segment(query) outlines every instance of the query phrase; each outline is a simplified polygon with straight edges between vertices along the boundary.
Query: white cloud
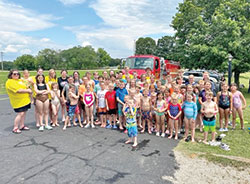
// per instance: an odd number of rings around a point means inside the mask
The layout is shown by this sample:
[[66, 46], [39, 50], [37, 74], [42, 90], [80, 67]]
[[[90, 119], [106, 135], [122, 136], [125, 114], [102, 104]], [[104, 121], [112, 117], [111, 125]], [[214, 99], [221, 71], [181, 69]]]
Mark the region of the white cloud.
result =
[[70, 5], [81, 4], [85, 2], [87, 0], [58, 0], [65, 5]]
[[82, 44], [83, 47], [87, 46], [92, 45], [90, 42], [86, 41], [85, 40]]
[[57, 19], [51, 16], [52, 15], [39, 14], [23, 7], [22, 6], [7, 2], [3, 0], [0, 0], [0, 22], [1, 28], [0, 26], [0, 31], [32, 31], [39, 30], [47, 28], [54, 26], [54, 24], [49, 20]]
[[43, 38], [39, 40], [42, 42], [49, 42], [51, 40], [48, 38]]
[[172, 18], [177, 10], [176, 9], [179, 2], [182, 2], [182, 0], [142, 0], [138, 1], [132, 0], [97, 0], [89, 6], [94, 9], [96, 13], [103, 21], [103, 23], [97, 27], [89, 27], [85, 26], [73, 27], [66, 27], [67, 30], [71, 30], [75, 33], [77, 38], [80, 43], [87, 42], [91, 43], [95, 47], [99, 47], [103, 48], [109, 52], [112, 57], [125, 57], [129, 55], [133, 54], [135, 40], [139, 38], [148, 35], [169, 35], [174, 34], [174, 30], [170, 26]]

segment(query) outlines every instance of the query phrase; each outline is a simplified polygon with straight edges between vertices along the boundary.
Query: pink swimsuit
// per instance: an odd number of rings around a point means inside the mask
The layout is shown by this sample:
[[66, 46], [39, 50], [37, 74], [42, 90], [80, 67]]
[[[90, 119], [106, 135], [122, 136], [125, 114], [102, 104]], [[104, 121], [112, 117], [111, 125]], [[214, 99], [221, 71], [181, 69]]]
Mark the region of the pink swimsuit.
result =
[[[93, 101], [93, 94], [92, 93], [88, 94], [85, 93], [84, 96], [84, 100], [87, 106], [88, 105]], [[93, 105], [93, 104], [92, 103], [92, 105]]]
[[237, 109], [241, 107], [242, 106], [242, 102], [240, 96], [241, 93], [238, 91], [236, 91], [233, 95], [233, 107]]

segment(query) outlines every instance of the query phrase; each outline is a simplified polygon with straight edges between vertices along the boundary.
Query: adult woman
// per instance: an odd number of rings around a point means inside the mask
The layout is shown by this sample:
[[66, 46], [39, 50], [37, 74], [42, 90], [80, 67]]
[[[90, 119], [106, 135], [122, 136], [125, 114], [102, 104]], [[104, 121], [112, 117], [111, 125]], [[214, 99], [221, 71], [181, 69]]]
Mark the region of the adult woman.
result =
[[27, 87], [25, 83], [20, 78], [20, 73], [17, 71], [19, 70], [11, 70], [8, 75], [8, 79], [6, 83], [6, 88], [8, 95], [9, 96], [11, 105], [16, 113], [17, 113], [17, 115], [14, 121], [14, 125], [13, 132], [14, 133], [18, 134], [21, 133], [21, 130], [29, 130], [29, 128], [28, 127], [24, 125], [24, 122], [27, 110], [30, 109], [31, 105], [29, 104], [31, 103], [30, 99], [30, 95], [32, 92], [32, 90], [28, 88]]
[[40, 126], [39, 131], [43, 131], [44, 129], [43, 118], [45, 121], [45, 128], [49, 130], [53, 129], [52, 128], [48, 123], [48, 118], [49, 104], [49, 100], [48, 95], [50, 92], [49, 86], [45, 83], [45, 79], [44, 75], [39, 75], [39, 73], [36, 77], [36, 84], [34, 85], [34, 89], [36, 93], [36, 107], [38, 111], [39, 115], [39, 124]]

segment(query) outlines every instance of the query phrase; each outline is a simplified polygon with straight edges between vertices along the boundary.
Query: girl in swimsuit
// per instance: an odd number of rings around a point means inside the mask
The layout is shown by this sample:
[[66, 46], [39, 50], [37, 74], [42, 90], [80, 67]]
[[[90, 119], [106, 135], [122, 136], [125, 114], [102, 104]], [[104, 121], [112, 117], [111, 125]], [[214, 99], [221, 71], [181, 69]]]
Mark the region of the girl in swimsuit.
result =
[[83, 102], [85, 106], [86, 118], [87, 125], [84, 127], [86, 128], [90, 127], [90, 121], [91, 123], [91, 127], [95, 128], [94, 124], [93, 109], [93, 104], [95, 99], [94, 94], [91, 90], [90, 91], [91, 87], [89, 83], [86, 86], [86, 92], [84, 92], [82, 98], [83, 96]]
[[[228, 86], [227, 84], [223, 82], [221, 85], [222, 91], [218, 92], [217, 95], [217, 102], [219, 109], [219, 117], [220, 127], [219, 132], [228, 131], [228, 126], [229, 114], [232, 113], [232, 95], [228, 90]], [[223, 128], [223, 119], [225, 119], [225, 128]]]
[[[243, 95], [240, 91], [237, 90], [237, 84], [233, 83], [231, 86], [232, 97], [233, 105], [233, 109], [232, 113], [233, 117], [232, 122], [232, 129], [235, 129], [235, 123], [236, 117], [236, 113], [238, 113], [240, 120], [241, 125], [241, 129], [244, 129], [244, 122], [243, 115], [243, 111], [246, 107], [246, 101]], [[243, 106], [242, 104], [243, 101]]]
[[156, 116], [156, 136], [160, 136], [160, 129], [162, 133], [161, 136], [164, 137], [165, 137], [165, 115], [164, 111], [165, 112], [167, 108], [166, 102], [163, 97], [163, 94], [162, 93], [158, 93], [157, 95], [157, 99], [154, 105], [154, 108]]
[[53, 128], [55, 126], [59, 126], [58, 122], [57, 118], [58, 120], [58, 115], [60, 104], [60, 92], [58, 88], [58, 83], [52, 83], [51, 86], [51, 92], [50, 90], [51, 96], [51, 100], [52, 116], [52, 124]]

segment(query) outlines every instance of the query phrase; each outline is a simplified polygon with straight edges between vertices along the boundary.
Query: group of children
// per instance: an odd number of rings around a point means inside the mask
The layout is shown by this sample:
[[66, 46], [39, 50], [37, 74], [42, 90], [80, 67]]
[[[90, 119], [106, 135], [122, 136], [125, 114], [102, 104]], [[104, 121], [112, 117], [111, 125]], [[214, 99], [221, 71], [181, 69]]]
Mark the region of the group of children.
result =
[[[48, 122], [48, 116], [50, 116], [52, 126], [59, 126], [58, 117], [60, 106], [62, 110], [62, 118], [64, 122], [63, 130], [70, 126], [72, 120], [74, 126], [77, 126], [76, 119], [80, 127], [93, 128], [97, 125], [104, 128], [119, 129], [127, 133], [129, 138], [126, 143], [133, 142], [133, 147], [137, 147], [137, 139], [138, 131], [143, 134], [146, 130], [151, 135], [154, 131], [157, 136], [172, 138], [178, 139], [178, 133], [185, 128], [184, 140], [188, 140], [189, 131], [191, 131], [191, 141], [195, 142], [195, 128], [199, 127], [200, 131], [204, 131], [204, 138], [203, 142], [207, 144], [208, 131], [212, 131], [212, 141], [215, 141], [216, 121], [216, 114], [219, 112], [220, 131], [228, 131], [228, 126], [229, 116], [232, 112], [232, 128], [235, 129], [236, 112], [240, 118], [241, 128], [244, 129], [243, 118], [243, 110], [246, 106], [246, 101], [241, 92], [237, 90], [236, 84], [233, 84], [228, 92], [229, 86], [225, 83], [221, 84], [221, 91], [216, 94], [211, 88], [211, 82], [208, 80], [183, 84], [181, 74], [174, 81], [170, 75], [164, 76], [163, 80], [156, 80], [155, 77], [148, 72], [138, 78], [136, 73], [130, 74], [126, 68], [125, 72], [110, 72], [104, 71], [103, 76], [99, 76], [96, 71], [91, 79], [91, 73], [87, 72], [81, 80], [78, 72], [74, 72], [72, 76], [67, 76], [67, 70], [61, 70], [61, 76], [57, 79], [55, 75], [46, 77], [41, 73], [37, 74], [34, 89], [35, 94], [33, 96], [38, 114], [37, 125], [42, 132], [44, 128], [52, 129]], [[64, 107], [67, 113], [66, 118], [64, 118]], [[43, 123], [43, 118], [45, 121], [45, 127]], [[225, 125], [223, 128], [223, 121], [225, 121]]]

